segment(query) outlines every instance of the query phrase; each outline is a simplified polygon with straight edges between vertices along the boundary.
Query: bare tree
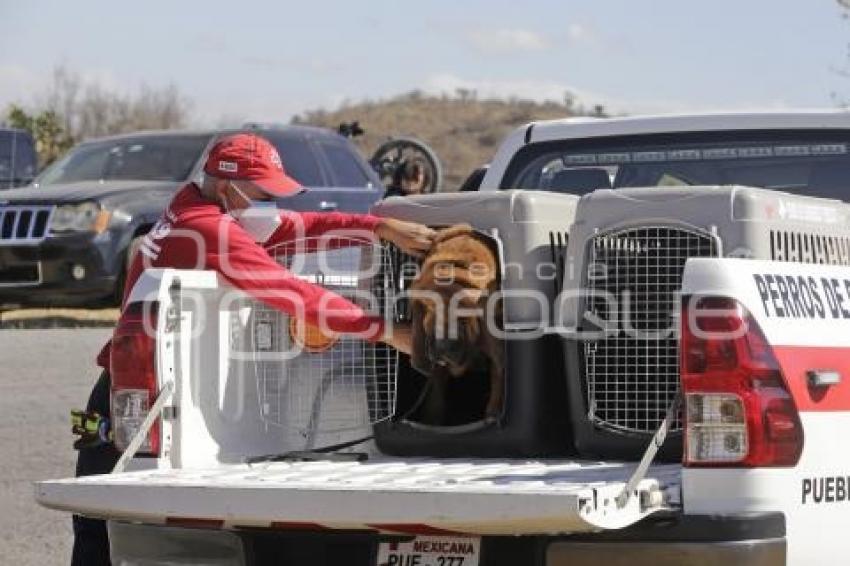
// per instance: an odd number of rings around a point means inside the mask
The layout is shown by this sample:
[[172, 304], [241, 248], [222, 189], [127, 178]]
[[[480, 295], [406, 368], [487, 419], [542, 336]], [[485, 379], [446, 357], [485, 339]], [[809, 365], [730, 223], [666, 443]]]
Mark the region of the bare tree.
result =
[[61, 118], [64, 130], [67, 134], [73, 137], [73, 127], [72, 120], [74, 119], [77, 101], [82, 82], [78, 74], [71, 72], [64, 64], [54, 68], [51, 83], [48, 87], [43, 102], [37, 105], [43, 107], [44, 110], [51, 111]]
[[6, 111], [6, 120], [14, 126], [28, 129], [34, 135], [42, 165], [50, 163], [75, 143], [89, 138], [146, 129], [168, 129], [185, 127], [189, 121], [190, 111], [190, 102], [182, 96], [173, 84], [160, 88], [153, 88], [143, 84], [133, 95], [108, 90], [96, 81], [86, 81], [77, 73], [62, 65], [54, 69], [51, 82], [43, 96], [26, 107], [13, 103]]
[[76, 141], [106, 135], [122, 133], [143, 129], [168, 129], [185, 127], [188, 123], [191, 105], [172, 83], [160, 89], [141, 84], [137, 93], [131, 95], [109, 90], [96, 81], [86, 81], [77, 73], [63, 65], [54, 69], [53, 78], [41, 105], [61, 117], [66, 132]]

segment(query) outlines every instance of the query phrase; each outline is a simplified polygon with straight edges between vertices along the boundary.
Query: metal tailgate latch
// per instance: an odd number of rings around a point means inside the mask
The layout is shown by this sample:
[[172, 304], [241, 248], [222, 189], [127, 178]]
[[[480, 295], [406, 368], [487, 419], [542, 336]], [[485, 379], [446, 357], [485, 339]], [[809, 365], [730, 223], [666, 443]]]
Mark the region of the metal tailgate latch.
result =
[[[621, 508], [625, 507], [631, 497], [635, 492], [638, 485], [645, 477], [650, 466], [660, 448], [663, 444], [674, 419], [677, 415], [682, 398], [681, 391], [678, 391], [675, 396], [668, 409], [664, 419], [659, 427], [656, 431], [643, 455], [639, 464], [616, 499], [617, 506]], [[645, 505], [658, 504], [661, 502], [647, 501]]]

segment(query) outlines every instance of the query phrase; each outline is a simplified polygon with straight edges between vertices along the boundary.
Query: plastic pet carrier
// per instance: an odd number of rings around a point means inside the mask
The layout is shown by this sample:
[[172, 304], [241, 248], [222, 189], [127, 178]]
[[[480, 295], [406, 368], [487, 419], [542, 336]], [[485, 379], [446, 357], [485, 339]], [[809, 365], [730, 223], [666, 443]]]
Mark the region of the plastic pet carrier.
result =
[[[411, 367], [407, 356], [400, 356], [397, 380], [398, 389], [396, 416], [375, 425], [375, 439], [379, 450], [387, 454], [404, 456], [535, 457], [565, 455], [573, 452], [567, 414], [562, 345], [556, 337], [542, 336], [532, 340], [504, 340], [505, 355], [503, 404], [497, 419], [485, 419], [485, 407], [489, 394], [489, 376], [486, 367], [477, 368], [465, 375], [449, 379], [446, 398], [448, 418], [440, 425], [428, 424], [421, 411], [423, 397], [428, 394], [428, 379]], [[503, 329], [508, 333], [548, 326], [551, 320], [551, 306], [560, 286], [569, 227], [572, 223], [578, 197], [541, 192], [501, 191], [489, 193], [428, 195], [410, 198], [392, 198], [377, 204], [373, 211], [377, 215], [419, 222], [437, 228], [467, 222], [489, 243], [499, 261], [503, 319]], [[397, 270], [391, 277], [376, 277], [379, 286], [394, 281], [395, 287], [387, 292], [399, 294], [397, 315], [402, 322], [410, 318], [409, 305], [403, 295], [418, 272], [418, 261], [395, 250], [389, 252], [393, 259], [382, 263]]]
[[[850, 265], [850, 207], [844, 203], [755, 188], [727, 186], [600, 190], [581, 198], [576, 214], [579, 221], [571, 228], [564, 287], [572, 297], [559, 306], [560, 325], [578, 333], [564, 339], [571, 422], [576, 449], [584, 456], [631, 459], [639, 458], [669, 409], [679, 386], [679, 348], [678, 333], [681, 283], [685, 263], [689, 257], [728, 257]], [[681, 456], [681, 419], [677, 418], [659, 457], [678, 460]]]
[[[267, 427], [280, 427], [304, 441], [298, 446], [309, 450], [332, 439], [360, 436], [371, 425], [393, 417], [396, 410], [397, 351], [383, 344], [365, 341], [355, 336], [326, 332], [264, 304], [261, 300], [248, 298], [245, 304], [251, 308], [244, 348], [256, 383], [260, 418]], [[318, 284], [377, 312], [382, 310], [392, 317], [392, 305], [376, 306], [357, 294], [361, 272], [375, 273], [374, 283], [377, 288], [393, 288], [394, 281], [378, 281], [382, 277], [392, 277], [396, 270], [380, 263], [393, 261], [381, 244], [365, 239], [342, 237], [324, 238], [302, 238], [272, 250], [275, 259], [300, 278]]]

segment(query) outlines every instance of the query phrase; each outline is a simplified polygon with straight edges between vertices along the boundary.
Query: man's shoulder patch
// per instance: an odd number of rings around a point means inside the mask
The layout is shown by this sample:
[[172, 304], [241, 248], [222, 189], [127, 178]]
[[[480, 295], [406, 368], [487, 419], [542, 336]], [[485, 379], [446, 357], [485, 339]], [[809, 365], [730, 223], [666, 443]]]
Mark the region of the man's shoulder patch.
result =
[[224, 161], [219, 161], [218, 166], [218, 170], [225, 172], [232, 173], [236, 173], [238, 170], [238, 165], [236, 162]]

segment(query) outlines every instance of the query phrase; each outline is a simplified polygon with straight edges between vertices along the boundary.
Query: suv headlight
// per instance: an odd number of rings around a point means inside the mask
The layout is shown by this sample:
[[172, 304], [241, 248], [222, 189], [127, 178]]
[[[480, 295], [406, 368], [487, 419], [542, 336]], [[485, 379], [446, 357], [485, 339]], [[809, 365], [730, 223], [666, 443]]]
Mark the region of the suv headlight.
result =
[[50, 229], [52, 233], [87, 232], [102, 233], [106, 228], [110, 218], [110, 213], [95, 202], [86, 202], [79, 204], [60, 205], [56, 207], [51, 220]]

